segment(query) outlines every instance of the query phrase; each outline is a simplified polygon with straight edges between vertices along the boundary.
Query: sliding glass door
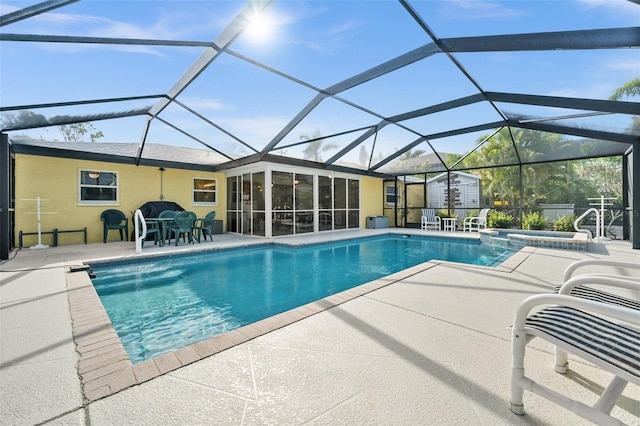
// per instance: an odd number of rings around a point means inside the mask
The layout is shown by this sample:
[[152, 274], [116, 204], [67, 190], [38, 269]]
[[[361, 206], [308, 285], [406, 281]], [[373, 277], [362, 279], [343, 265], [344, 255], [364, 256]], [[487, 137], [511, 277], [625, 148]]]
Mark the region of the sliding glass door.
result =
[[313, 173], [268, 170], [227, 177], [227, 231], [248, 235], [269, 236], [279, 236], [355, 228], [359, 228], [360, 214], [360, 180], [343, 177], [326, 176]]

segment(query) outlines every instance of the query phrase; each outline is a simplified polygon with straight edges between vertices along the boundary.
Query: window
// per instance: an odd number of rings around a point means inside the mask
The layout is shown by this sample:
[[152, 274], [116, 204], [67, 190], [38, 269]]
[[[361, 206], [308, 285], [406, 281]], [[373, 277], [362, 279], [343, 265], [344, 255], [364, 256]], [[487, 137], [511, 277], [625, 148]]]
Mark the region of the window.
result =
[[386, 186], [386, 204], [389, 206], [394, 206], [398, 205], [400, 200], [399, 199], [396, 193], [396, 189], [395, 184], [390, 184]]
[[216, 179], [200, 178], [193, 178], [193, 205], [217, 205], [217, 183]]
[[113, 204], [119, 202], [119, 197], [118, 176], [117, 172], [92, 170], [80, 170], [79, 183], [79, 202], [85, 204]]

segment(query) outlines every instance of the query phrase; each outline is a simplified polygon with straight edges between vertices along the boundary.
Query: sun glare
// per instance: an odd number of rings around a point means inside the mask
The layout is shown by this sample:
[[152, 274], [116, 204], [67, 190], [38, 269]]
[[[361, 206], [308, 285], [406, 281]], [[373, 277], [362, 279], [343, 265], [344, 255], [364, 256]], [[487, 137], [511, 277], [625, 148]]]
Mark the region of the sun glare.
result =
[[273, 38], [275, 31], [275, 24], [273, 18], [266, 12], [254, 14], [250, 19], [250, 21], [245, 31], [246, 35], [251, 42], [258, 43], [265, 43]]

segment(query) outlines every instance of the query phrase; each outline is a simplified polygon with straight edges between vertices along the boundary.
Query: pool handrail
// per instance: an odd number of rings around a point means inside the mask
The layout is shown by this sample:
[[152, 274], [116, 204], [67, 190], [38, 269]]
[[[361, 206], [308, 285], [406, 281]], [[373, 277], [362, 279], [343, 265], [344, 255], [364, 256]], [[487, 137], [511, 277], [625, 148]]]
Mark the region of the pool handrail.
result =
[[137, 209], [134, 214], [135, 239], [136, 253], [142, 253], [142, 245], [147, 233], [147, 228], [145, 219], [140, 209]]
[[595, 208], [590, 208], [577, 218], [574, 222], [574, 227], [577, 232], [587, 233], [589, 237], [589, 240], [593, 240], [593, 236], [591, 231], [584, 229], [580, 229], [578, 226], [579, 221], [585, 217], [593, 211], [596, 215], [596, 241], [600, 243], [600, 212]]

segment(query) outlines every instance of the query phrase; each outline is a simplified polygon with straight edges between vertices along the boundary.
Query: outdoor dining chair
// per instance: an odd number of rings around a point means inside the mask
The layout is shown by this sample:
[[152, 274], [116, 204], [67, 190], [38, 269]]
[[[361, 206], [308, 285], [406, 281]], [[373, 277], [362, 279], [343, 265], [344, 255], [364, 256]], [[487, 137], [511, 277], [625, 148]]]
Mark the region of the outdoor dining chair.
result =
[[107, 243], [107, 238], [109, 230], [119, 230], [121, 240], [124, 241], [128, 239], [128, 220], [126, 216], [122, 211], [114, 209], [109, 209], [102, 212], [101, 216], [101, 220], [103, 223], [103, 243]]
[[[143, 218], [145, 222], [146, 228], [146, 234], [142, 236], [141, 243], [141, 247], [144, 247], [144, 242], [149, 236], [153, 236], [154, 245], [163, 245], [163, 241], [161, 237], [161, 230], [159, 224], [156, 219], [150, 218], [151, 219]], [[138, 221], [139, 229], [143, 229], [140, 223]], [[135, 216], [134, 219], [140, 221], [141, 219]]]
[[179, 212], [174, 216], [173, 221], [169, 230], [170, 236], [175, 237], [175, 244], [177, 247], [180, 236], [184, 237], [182, 242], [186, 242], [187, 237], [190, 244], [194, 242], [194, 237], [198, 237], [198, 242], [200, 242], [199, 235], [195, 233], [197, 217], [195, 213], [190, 211], [182, 211], [184, 212]]
[[201, 219], [197, 229], [198, 235], [198, 240], [199, 242], [203, 235], [205, 242], [208, 234], [212, 242], [213, 240], [213, 230], [214, 222], [216, 215], [216, 211], [210, 211], [205, 217]]
[[164, 210], [159, 213], [157, 218], [160, 230], [161, 237], [162, 241], [162, 246], [164, 243], [168, 238], [170, 244], [170, 229], [173, 224], [173, 218], [177, 215], [178, 211], [170, 210]]

